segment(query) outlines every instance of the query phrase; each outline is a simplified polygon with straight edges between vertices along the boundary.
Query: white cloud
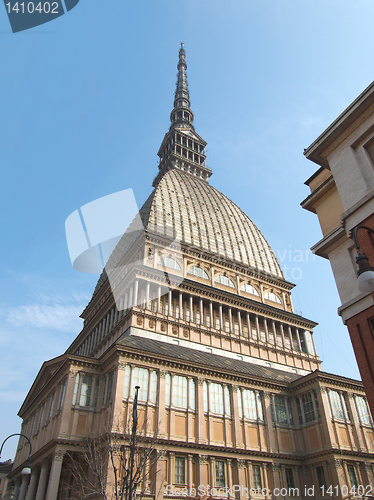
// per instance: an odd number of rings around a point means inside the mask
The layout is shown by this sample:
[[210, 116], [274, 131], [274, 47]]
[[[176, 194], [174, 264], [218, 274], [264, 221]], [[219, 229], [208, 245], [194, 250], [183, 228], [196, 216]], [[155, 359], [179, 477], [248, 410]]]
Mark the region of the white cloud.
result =
[[68, 332], [73, 331], [78, 332], [82, 325], [82, 321], [79, 317], [82, 311], [82, 305], [62, 304], [57, 303], [53, 304], [43, 302], [27, 305], [23, 305], [8, 308], [3, 314], [5, 321], [9, 326], [18, 328], [25, 327], [46, 328], [55, 330]]

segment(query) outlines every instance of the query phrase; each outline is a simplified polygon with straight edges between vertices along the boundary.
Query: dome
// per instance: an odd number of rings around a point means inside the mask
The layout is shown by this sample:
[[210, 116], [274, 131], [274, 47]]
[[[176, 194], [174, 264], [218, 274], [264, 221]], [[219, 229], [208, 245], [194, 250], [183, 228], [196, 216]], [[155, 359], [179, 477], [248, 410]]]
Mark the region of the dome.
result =
[[172, 169], [164, 174], [160, 181], [140, 211], [145, 229], [152, 227], [162, 230], [166, 227], [172, 228], [181, 244], [193, 247], [221, 258], [271, 275], [283, 279], [283, 274], [279, 264], [270, 246], [260, 231], [244, 212], [233, 202], [207, 182], [195, 176], [178, 169]]

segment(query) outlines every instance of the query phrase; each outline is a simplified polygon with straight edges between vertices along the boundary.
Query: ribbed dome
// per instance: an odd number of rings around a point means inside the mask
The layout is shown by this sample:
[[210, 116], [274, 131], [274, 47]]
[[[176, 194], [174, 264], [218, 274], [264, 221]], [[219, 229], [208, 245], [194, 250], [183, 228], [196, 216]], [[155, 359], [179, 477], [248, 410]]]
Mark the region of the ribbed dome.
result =
[[264, 272], [279, 278], [283, 278], [283, 274], [279, 264], [270, 246], [260, 231], [244, 212], [228, 198], [206, 182], [197, 177], [177, 169], [172, 169], [164, 175], [157, 186], [143, 206], [140, 212], [145, 228], [153, 226], [162, 232], [165, 227], [173, 228], [180, 242], [189, 246], [194, 247], [220, 257]]

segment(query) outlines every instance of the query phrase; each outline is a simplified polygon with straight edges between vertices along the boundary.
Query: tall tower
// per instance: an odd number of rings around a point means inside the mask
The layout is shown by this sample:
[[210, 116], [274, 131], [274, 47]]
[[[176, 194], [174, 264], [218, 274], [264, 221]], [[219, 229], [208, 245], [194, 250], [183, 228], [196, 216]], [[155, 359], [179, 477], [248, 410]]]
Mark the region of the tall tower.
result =
[[[205, 163], [205, 141], [195, 132], [187, 85], [185, 52], [182, 44], [179, 54], [177, 85], [170, 127], [159, 149], [160, 164], [153, 191], [141, 209], [136, 231], [124, 235], [111, 257], [110, 266], [114, 275], [102, 274], [89, 303], [83, 312], [84, 327], [65, 353], [43, 365], [19, 412], [23, 421], [22, 432], [32, 439], [32, 479], [23, 488], [28, 500], [68, 500], [77, 481], [71, 473], [72, 456], [81, 461], [80, 451], [86, 437], [116, 436], [119, 451], [129, 447], [122, 430], [133, 409], [134, 388], [139, 385], [138, 420], [143, 428], [143, 442], [157, 436], [153, 457], [157, 464], [143, 476], [140, 488], [146, 498], [158, 500], [183, 494], [196, 498], [199, 485], [209, 495], [207, 488], [226, 488], [226, 497], [275, 499], [280, 488], [294, 488], [292, 496], [300, 499], [306, 487], [324, 488], [328, 485], [339, 485], [339, 493], [349, 477], [351, 483], [374, 485], [373, 471], [365, 466], [374, 454], [374, 429], [360, 382], [322, 372], [313, 339], [314, 322], [294, 313], [291, 298], [292, 284], [286, 281], [272, 249], [258, 228], [236, 204], [209, 184], [210, 170]], [[14, 491], [18, 491], [22, 469], [28, 449], [21, 441], [10, 480]], [[103, 472], [107, 495], [113, 495], [115, 483], [113, 464], [109, 462]]]

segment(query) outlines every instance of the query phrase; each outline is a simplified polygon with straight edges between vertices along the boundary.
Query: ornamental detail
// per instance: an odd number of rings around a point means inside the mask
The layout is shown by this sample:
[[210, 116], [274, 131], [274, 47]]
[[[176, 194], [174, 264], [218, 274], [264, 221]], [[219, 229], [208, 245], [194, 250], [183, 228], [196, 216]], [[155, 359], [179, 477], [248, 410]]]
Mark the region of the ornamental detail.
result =
[[161, 331], [164, 332], [166, 331], [167, 325], [165, 322], [162, 322], [161, 325]]
[[206, 464], [207, 462], [207, 455], [199, 455], [199, 464]]
[[149, 322], [149, 326], [150, 328], [154, 328], [155, 326], [155, 321], [154, 319], [150, 319]]
[[198, 379], [197, 377], [197, 383], [200, 387], [201, 386], [203, 385], [205, 380], [204, 379], [199, 377]]
[[65, 451], [61, 450], [56, 450], [54, 453], [54, 460], [58, 461], [62, 461], [64, 457], [65, 453]]
[[238, 468], [245, 468], [245, 460], [239, 459], [237, 459], [237, 464]]
[[272, 471], [275, 472], [279, 472], [279, 465], [274, 463], [272, 465]]
[[127, 364], [126, 362], [122, 361], [118, 361], [117, 366], [118, 369], [122, 369], [122, 370], [126, 368]]
[[189, 338], [189, 331], [187, 329], [183, 329], [183, 336], [187, 338]]
[[164, 460], [166, 455], [166, 450], [158, 450], [157, 453], [157, 458], [160, 460]]
[[172, 329], [173, 336], [174, 335], [178, 335], [178, 328], [174, 326]]
[[336, 459], [328, 461], [328, 464], [331, 469], [336, 469], [342, 467], [342, 460]]
[[137, 325], [142, 326], [143, 324], [143, 318], [139, 317], [137, 317]]

